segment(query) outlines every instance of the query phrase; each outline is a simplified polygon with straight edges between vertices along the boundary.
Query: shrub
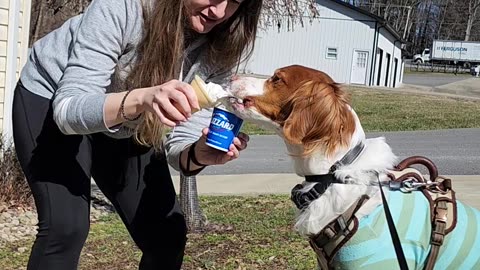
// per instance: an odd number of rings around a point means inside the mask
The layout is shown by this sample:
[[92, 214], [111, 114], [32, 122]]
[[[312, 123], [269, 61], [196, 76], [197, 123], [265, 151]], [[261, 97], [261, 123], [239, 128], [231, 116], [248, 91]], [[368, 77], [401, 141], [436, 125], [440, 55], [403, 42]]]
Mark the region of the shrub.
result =
[[5, 143], [0, 138], [0, 154], [1, 152], [0, 161], [0, 210], [6, 206], [7, 208], [12, 207], [19, 207], [24, 208], [33, 206], [33, 201], [31, 193], [15, 152], [14, 147]]

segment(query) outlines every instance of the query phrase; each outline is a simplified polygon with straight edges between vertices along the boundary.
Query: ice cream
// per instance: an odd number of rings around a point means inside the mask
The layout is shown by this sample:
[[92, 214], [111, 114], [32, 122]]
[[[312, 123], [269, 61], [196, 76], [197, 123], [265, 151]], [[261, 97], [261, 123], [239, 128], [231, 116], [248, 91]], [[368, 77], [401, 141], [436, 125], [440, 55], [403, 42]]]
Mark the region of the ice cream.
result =
[[226, 97], [232, 96], [219, 85], [214, 83], [206, 83], [196, 74], [191, 83], [192, 88], [195, 90], [200, 108], [211, 108], [215, 106], [220, 102], [219, 100]]

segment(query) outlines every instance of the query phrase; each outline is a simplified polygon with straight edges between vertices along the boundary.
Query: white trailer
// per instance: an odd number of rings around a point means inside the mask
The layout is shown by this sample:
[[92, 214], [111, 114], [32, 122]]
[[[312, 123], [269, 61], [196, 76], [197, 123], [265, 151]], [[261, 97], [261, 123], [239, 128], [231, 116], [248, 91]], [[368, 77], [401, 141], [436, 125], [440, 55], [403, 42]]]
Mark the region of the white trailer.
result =
[[480, 64], [480, 42], [464, 41], [456, 41], [438, 40], [434, 40], [431, 49], [427, 48], [420, 54], [415, 55], [413, 59], [415, 63], [423, 63], [428, 62], [442, 64], [446, 64], [461, 65], [467, 68], [473, 65]]

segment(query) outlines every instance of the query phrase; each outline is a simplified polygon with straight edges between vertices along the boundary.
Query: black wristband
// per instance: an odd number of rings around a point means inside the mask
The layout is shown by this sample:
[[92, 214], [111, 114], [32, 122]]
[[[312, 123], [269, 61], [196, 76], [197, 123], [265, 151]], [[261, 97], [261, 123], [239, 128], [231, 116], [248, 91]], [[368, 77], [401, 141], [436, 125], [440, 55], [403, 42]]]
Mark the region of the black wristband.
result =
[[188, 153], [188, 160], [191, 160], [193, 164], [194, 164], [201, 167], [205, 167], [208, 165], [200, 163], [197, 159], [195, 155], [195, 147], [197, 142], [196, 142], [191, 145], [189, 150]]
[[[191, 145], [190, 148], [187, 153], [186, 168], [183, 167], [181, 161], [180, 162], [180, 169], [183, 175], [187, 177], [196, 175], [203, 170], [206, 166], [204, 165], [199, 165], [198, 160], [196, 160], [195, 156], [194, 151], [195, 143]], [[191, 161], [193, 164], [192, 155], [195, 160], [197, 166], [202, 166], [199, 169], [191, 171], [190, 168], [191, 167], [190, 165]]]

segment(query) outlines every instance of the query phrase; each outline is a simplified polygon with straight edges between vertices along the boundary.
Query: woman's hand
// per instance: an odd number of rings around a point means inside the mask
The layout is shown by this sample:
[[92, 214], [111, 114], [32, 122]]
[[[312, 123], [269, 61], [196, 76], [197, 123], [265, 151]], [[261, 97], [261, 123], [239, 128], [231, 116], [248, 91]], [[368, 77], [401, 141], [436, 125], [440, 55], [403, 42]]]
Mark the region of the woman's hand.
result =
[[107, 96], [104, 107], [104, 119], [107, 127], [112, 127], [125, 121], [120, 111], [122, 100], [125, 98], [123, 106], [123, 113], [130, 118], [134, 118], [145, 111], [149, 111], [158, 116], [160, 121], [164, 124], [171, 127], [175, 126], [179, 121], [184, 121], [191, 116], [192, 108], [199, 109], [197, 97], [194, 91], [190, 85], [176, 80], [172, 80], [160, 85], [152, 87], [133, 89], [125, 99], [127, 92], [109, 93]]
[[[224, 164], [239, 157], [240, 151], [244, 150], [247, 146], [249, 139], [248, 135], [240, 132], [237, 137], [235, 137], [232, 144], [231, 144], [228, 152], [224, 152], [213, 148], [205, 144], [208, 132], [208, 128], [204, 128], [202, 131], [202, 135], [195, 145], [194, 153], [196, 158], [198, 162], [204, 165], [211, 165]], [[187, 168], [188, 156], [188, 152], [191, 146], [184, 150], [181, 155], [181, 165], [183, 168]], [[196, 165], [190, 161], [190, 167], [189, 171], [194, 171], [203, 167]]]
[[248, 135], [240, 132], [237, 137], [234, 138], [233, 142], [230, 146], [228, 152], [224, 152], [213, 148], [207, 145], [206, 144], [206, 139], [209, 129], [205, 127], [202, 131], [202, 136], [197, 142], [195, 146], [195, 156], [198, 162], [205, 165], [211, 165], [224, 164], [229, 161], [233, 160], [239, 157], [240, 151], [244, 150], [247, 146], [249, 139]]
[[160, 121], [164, 124], [171, 127], [175, 126], [178, 121], [185, 121], [191, 116], [192, 108], [199, 109], [197, 97], [193, 89], [189, 84], [176, 80], [171, 80], [161, 85], [133, 90], [136, 92], [143, 111], [150, 111], [157, 115]]

